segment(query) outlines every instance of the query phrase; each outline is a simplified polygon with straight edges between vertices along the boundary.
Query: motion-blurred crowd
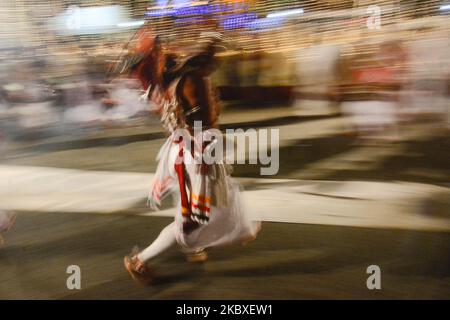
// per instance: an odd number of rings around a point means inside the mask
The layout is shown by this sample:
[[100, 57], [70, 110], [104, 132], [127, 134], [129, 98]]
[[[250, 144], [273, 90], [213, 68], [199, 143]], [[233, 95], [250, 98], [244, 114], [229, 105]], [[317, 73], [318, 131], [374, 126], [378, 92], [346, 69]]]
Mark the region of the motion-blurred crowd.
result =
[[[225, 51], [220, 54], [221, 66], [213, 77], [223, 100], [252, 100], [254, 105], [269, 101], [303, 110], [338, 112], [350, 116], [354, 131], [361, 137], [382, 136], [389, 139], [396, 139], [399, 124], [404, 122], [431, 119], [445, 130], [449, 129], [450, 30], [447, 16], [402, 20], [370, 31], [363, 20], [356, 26], [327, 20], [327, 28], [321, 28], [314, 24], [300, 24], [292, 21], [280, 26], [252, 32], [228, 31], [212, 23], [213, 29], [226, 34]], [[76, 128], [97, 128], [107, 125], [138, 123], [150, 115], [151, 107], [140, 99], [141, 92], [137, 83], [128, 79], [111, 78], [109, 72], [111, 64], [124, 52], [124, 37], [115, 40], [105, 37], [87, 43], [72, 39], [66, 42], [43, 43], [39, 46], [2, 49], [0, 63], [0, 140], [23, 137], [38, 137], [42, 134], [65, 134]], [[187, 37], [191, 44], [199, 40], [198, 34], [180, 32], [166, 43], [170, 50], [186, 49], [183, 40]]]

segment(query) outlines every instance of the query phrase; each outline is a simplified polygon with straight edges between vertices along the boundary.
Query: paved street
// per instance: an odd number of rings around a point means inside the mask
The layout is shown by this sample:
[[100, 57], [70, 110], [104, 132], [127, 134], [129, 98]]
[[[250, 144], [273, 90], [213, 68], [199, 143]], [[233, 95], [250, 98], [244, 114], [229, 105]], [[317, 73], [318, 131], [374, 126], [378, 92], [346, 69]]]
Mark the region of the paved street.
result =
[[[153, 239], [164, 226], [170, 222], [170, 218], [117, 215], [96, 215], [81, 213], [28, 213], [19, 215], [15, 229], [7, 236], [8, 243], [0, 252], [0, 295], [3, 299], [32, 298], [51, 299], [55, 298], [96, 299], [248, 299], [385, 298], [448, 298], [449, 289], [449, 233], [373, 229], [285, 223], [265, 223], [258, 239], [245, 247], [235, 246], [211, 250], [209, 261], [201, 266], [190, 265], [184, 262], [183, 255], [174, 248], [156, 261], [157, 282], [153, 287], [144, 288], [134, 284], [122, 267], [122, 258], [136, 244], [143, 246]], [[379, 265], [382, 271], [382, 290], [371, 291], [366, 288], [366, 268], [373, 264]], [[74, 264], [80, 266], [82, 290], [69, 291], [66, 287], [66, 267]]]
[[[394, 143], [362, 144], [352, 135], [347, 135], [349, 124], [347, 118], [331, 114], [303, 114], [294, 108], [273, 109], [233, 110], [224, 113], [222, 128], [280, 128], [280, 172], [274, 177], [260, 177], [258, 165], [237, 165], [233, 174], [243, 186], [247, 209], [254, 218], [265, 222], [257, 240], [246, 246], [238, 245], [210, 250], [210, 261], [202, 265], [188, 265], [176, 247], [155, 261], [156, 284], [148, 289], [135, 285], [123, 269], [122, 258], [134, 245], [147, 246], [172, 219], [174, 211], [167, 202], [161, 211], [154, 212], [145, 206], [146, 195], [155, 167], [154, 157], [165, 138], [157, 126], [110, 128], [84, 135], [50, 137], [34, 141], [14, 141], [4, 146], [0, 159], [0, 209], [18, 212], [16, 224], [5, 236], [6, 244], [0, 248], [0, 298], [13, 299], [27, 298], [108, 299], [267, 299], [450, 298], [450, 224], [448, 136], [419, 125], [406, 128], [401, 140]], [[382, 290], [367, 290], [367, 267], [374, 264], [380, 266], [382, 274]], [[82, 290], [68, 290], [66, 268], [70, 265], [79, 265], [82, 273]]]

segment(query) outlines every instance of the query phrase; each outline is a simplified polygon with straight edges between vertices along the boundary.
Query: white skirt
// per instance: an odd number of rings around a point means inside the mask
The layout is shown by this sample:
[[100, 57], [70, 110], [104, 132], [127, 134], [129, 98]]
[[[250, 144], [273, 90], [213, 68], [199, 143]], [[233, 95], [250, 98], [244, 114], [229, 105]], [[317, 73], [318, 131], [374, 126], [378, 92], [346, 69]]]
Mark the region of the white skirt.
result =
[[180, 205], [175, 218], [175, 236], [178, 243], [184, 248], [190, 250], [195, 251], [207, 248], [242, 242], [255, 238], [261, 227], [260, 221], [252, 221], [249, 215], [244, 210], [238, 185], [233, 181], [231, 177], [228, 177], [231, 188], [228, 191], [228, 199], [229, 207], [223, 207], [219, 208], [215, 206], [211, 206], [211, 213], [208, 224], [200, 226], [189, 234], [183, 233], [183, 219], [181, 213], [181, 207]]

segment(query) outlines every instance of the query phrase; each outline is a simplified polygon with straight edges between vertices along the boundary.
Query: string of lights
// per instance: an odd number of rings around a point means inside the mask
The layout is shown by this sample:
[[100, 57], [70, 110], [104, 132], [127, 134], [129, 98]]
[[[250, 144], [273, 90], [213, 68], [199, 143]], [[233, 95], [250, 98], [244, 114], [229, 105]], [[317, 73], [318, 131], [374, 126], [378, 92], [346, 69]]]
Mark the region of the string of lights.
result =
[[[367, 44], [359, 46], [362, 52], [369, 52], [374, 49], [378, 38], [395, 36], [407, 41], [421, 25], [433, 25], [445, 30], [449, 29], [448, 18], [450, 4], [442, 0], [413, 1], [409, 0], [381, 0], [377, 1], [359, 0], [307, 0], [303, 1], [283, 0], [231, 0], [193, 1], [101, 0], [43, 0], [37, 4], [22, 0], [3, 0], [0, 5], [0, 38], [3, 48], [43, 47], [43, 55], [46, 47], [77, 45], [79, 49], [71, 52], [85, 52], [91, 55], [100, 54], [113, 56], [119, 50], [119, 46], [127, 41], [136, 29], [146, 24], [162, 37], [171, 46], [190, 46], [196, 42], [200, 33], [212, 28], [219, 29], [232, 43], [227, 54], [263, 52], [269, 53], [284, 52], [289, 60], [294, 56], [296, 51], [316, 43], [339, 43], [343, 44], [361, 41]], [[82, 30], [82, 24], [77, 24], [76, 12], [83, 8], [121, 7], [128, 18], [104, 27], [101, 33], [89, 30]], [[367, 27], [367, 21], [373, 13], [367, 9], [371, 6], [377, 6], [380, 10], [380, 28], [373, 30]], [[50, 24], [57, 16], [67, 15], [72, 21], [72, 25], [66, 19], [62, 24], [54, 25]], [[69, 24], [72, 28], [69, 35], [66, 29]]]

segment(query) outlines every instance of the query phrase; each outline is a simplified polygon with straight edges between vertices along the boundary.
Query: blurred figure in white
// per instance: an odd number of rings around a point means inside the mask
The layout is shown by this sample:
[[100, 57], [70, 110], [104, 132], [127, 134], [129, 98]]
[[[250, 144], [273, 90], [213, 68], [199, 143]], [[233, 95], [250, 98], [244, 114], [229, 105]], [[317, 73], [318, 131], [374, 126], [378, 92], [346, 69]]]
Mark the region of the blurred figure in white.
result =
[[95, 101], [93, 97], [89, 82], [81, 77], [75, 81], [59, 86], [59, 89], [63, 92], [65, 112], [64, 113], [64, 119], [66, 123], [85, 124], [96, 124], [102, 120], [103, 114], [101, 104], [99, 101]]
[[449, 110], [450, 102], [448, 96], [448, 86], [450, 78], [450, 60], [449, 56], [450, 48], [450, 41], [448, 35], [434, 27], [427, 26], [418, 29], [416, 38], [410, 42], [408, 47], [409, 69], [409, 80], [406, 86], [402, 99], [405, 111], [409, 117], [416, 120], [431, 116], [434, 119], [439, 121], [436, 124], [440, 127], [444, 126], [449, 128]]
[[118, 79], [113, 82], [109, 90], [108, 104], [112, 107], [105, 111], [104, 120], [117, 121], [126, 120], [142, 113], [150, 110], [149, 104], [144, 102], [141, 98], [141, 93], [138, 89], [140, 85], [136, 80], [130, 79]]
[[297, 79], [299, 85], [296, 92], [302, 98], [296, 101], [296, 106], [300, 111], [307, 112], [311, 112], [315, 114], [330, 113], [332, 88], [336, 81], [336, 69], [341, 50], [339, 44], [328, 44], [322, 43], [320, 36], [316, 35], [315, 43], [310, 47], [303, 49], [298, 53], [297, 72]]
[[354, 55], [347, 65], [348, 81], [344, 86], [343, 91], [344, 101], [342, 104], [343, 111], [348, 114], [359, 138], [365, 139], [386, 140], [396, 140], [400, 137], [397, 125], [397, 120], [399, 109], [398, 94], [403, 78], [403, 70], [402, 66], [405, 60], [405, 56], [400, 42], [392, 40], [378, 44], [376, 50], [372, 52], [367, 52], [367, 47], [374, 44], [368, 43], [362, 43], [358, 44], [354, 51]]
[[0, 117], [5, 120], [4, 124], [12, 131], [19, 134], [27, 132], [38, 133], [47, 129], [58, 122], [59, 118], [56, 111], [52, 107], [52, 90], [39, 76], [40, 69], [36, 67], [36, 63], [19, 63], [14, 65], [14, 72], [8, 73], [8, 78], [4, 80], [5, 84], [1, 88], [3, 101], [0, 104], [4, 104], [0, 109]]

